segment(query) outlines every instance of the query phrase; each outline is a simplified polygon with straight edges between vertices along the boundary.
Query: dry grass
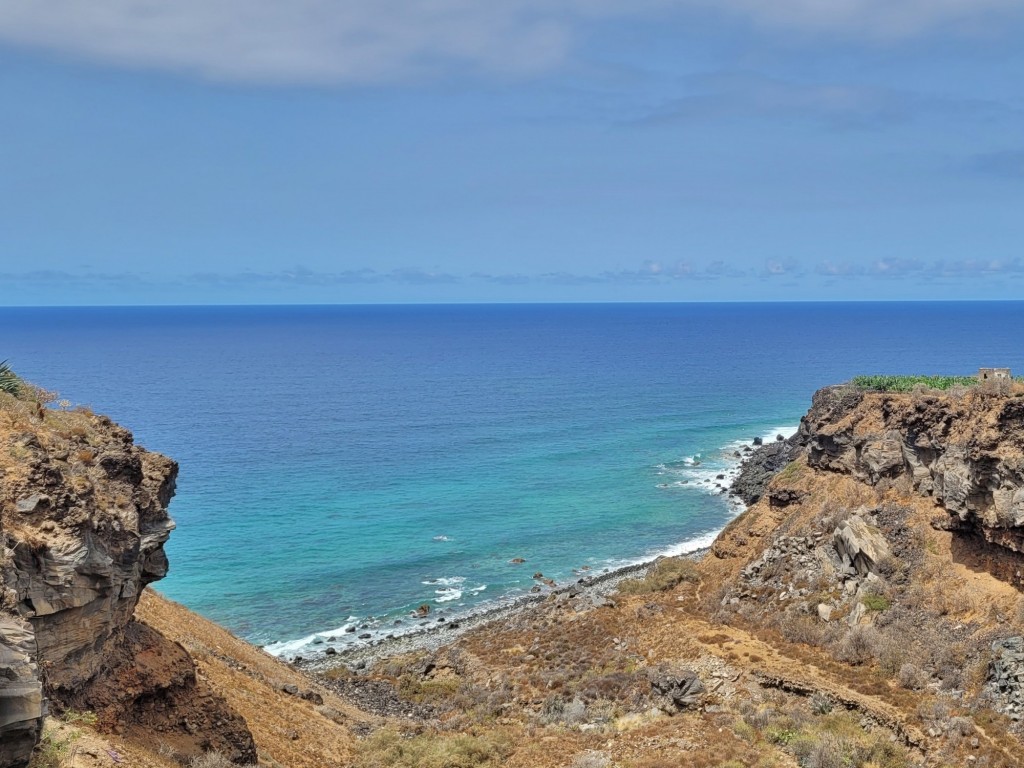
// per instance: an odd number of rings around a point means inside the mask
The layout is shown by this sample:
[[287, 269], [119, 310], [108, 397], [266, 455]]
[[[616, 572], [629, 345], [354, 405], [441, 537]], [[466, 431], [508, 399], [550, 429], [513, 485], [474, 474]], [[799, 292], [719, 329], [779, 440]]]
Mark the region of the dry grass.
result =
[[619, 593], [623, 595], [636, 595], [667, 591], [684, 582], [695, 582], [699, 580], [699, 571], [695, 562], [687, 558], [667, 557], [658, 560], [650, 567], [643, 578], [626, 580], [619, 585]]
[[357, 758], [354, 765], [358, 768], [482, 768], [500, 765], [513, 751], [511, 738], [507, 735], [499, 732], [481, 735], [428, 733], [417, 735], [406, 735], [393, 728], [385, 728], [376, 732], [359, 745]]
[[[320, 768], [324, 766], [352, 764], [356, 739], [348, 726], [378, 726], [380, 721], [314, 684], [310, 679], [285, 663], [238, 639], [222, 628], [151, 592], [145, 590], [136, 615], [170, 639], [183, 644], [195, 661], [204, 679], [245, 717], [260, 753], [290, 768]], [[297, 685], [301, 689], [313, 688], [324, 697], [324, 706], [317, 708], [314, 704], [283, 693], [279, 688], [288, 683]], [[338, 722], [323, 712], [338, 713]], [[298, 732], [300, 739], [290, 738]]]

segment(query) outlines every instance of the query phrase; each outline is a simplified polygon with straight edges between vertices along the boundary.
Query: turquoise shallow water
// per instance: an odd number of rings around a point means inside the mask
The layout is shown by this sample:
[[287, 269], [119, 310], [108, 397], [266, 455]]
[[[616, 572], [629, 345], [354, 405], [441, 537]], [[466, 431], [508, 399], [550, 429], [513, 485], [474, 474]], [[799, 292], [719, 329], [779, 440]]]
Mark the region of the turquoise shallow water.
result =
[[135, 431], [137, 441], [182, 463], [178, 493], [170, 509], [179, 526], [167, 548], [173, 570], [158, 589], [253, 641], [294, 654], [318, 632], [354, 641], [363, 631], [388, 632], [422, 602], [450, 615], [525, 592], [537, 570], [560, 581], [575, 578], [574, 569], [599, 570], [707, 539], [736, 513], [714, 485], [730, 469], [738, 442], [796, 425], [816, 388], [866, 372], [970, 373], [981, 364], [1024, 367], [1016, 337], [1024, 306], [1014, 304], [682, 305], [80, 309], [0, 309], [0, 351], [23, 375], [110, 415]]

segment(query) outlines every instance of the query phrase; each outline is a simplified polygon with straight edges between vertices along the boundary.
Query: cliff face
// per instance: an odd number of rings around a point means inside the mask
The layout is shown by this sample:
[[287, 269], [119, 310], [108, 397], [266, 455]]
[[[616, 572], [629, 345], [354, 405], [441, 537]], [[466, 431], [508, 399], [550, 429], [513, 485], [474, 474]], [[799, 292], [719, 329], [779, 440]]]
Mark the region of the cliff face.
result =
[[974, 392], [961, 396], [861, 393], [839, 386], [819, 391], [801, 425], [800, 439], [807, 447], [809, 464], [813, 468], [847, 474], [876, 487], [902, 482], [921, 495], [933, 498], [950, 516], [943, 527], [979, 536], [991, 544], [1016, 552], [1024, 552], [1024, 396]]
[[0, 587], [0, 766], [22, 765], [36, 740], [47, 697], [59, 709], [71, 707], [96, 711], [102, 725], [114, 731], [130, 727], [148, 712], [159, 711], [161, 728], [185, 755], [216, 747], [240, 761], [254, 762], [255, 750], [245, 725], [219, 698], [205, 696], [186, 651], [131, 619], [143, 588], [166, 575], [168, 565], [163, 546], [174, 526], [166, 510], [174, 491], [177, 466], [173, 461], [134, 445], [131, 434], [108, 419], [83, 411], [53, 411], [5, 396], [0, 411], [0, 489]]

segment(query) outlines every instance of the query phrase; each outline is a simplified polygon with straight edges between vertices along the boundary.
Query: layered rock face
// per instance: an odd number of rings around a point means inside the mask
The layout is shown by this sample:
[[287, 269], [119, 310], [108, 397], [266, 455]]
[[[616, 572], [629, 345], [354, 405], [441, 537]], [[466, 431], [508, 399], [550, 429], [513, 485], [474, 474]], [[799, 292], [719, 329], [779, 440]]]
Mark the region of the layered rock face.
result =
[[1019, 553], [1024, 551], [1024, 395], [973, 390], [961, 395], [901, 394], [862, 392], [841, 386], [822, 389], [814, 397], [812, 407], [801, 423], [799, 439], [806, 447], [809, 464], [815, 468], [849, 474], [876, 486], [903, 481], [920, 494], [933, 498], [950, 516], [945, 526], [980, 536], [992, 544]]
[[[46, 411], [40, 407], [33, 413], [15, 410], [0, 431], [0, 535], [3, 547], [0, 557], [0, 730], [0, 766], [23, 765], [37, 734], [46, 696], [58, 706], [95, 710], [104, 726], [121, 729], [136, 719], [140, 700], [163, 700], [168, 731], [186, 734], [181, 746], [196, 753], [215, 746], [240, 760], [252, 761], [256, 753], [245, 725], [217, 698], [202, 722], [224, 724], [224, 733], [204, 738], [186, 716], [167, 715], [198, 689], [194, 667], [184, 650], [131, 620], [144, 586], [165, 576], [169, 564], [162, 548], [174, 526], [166, 510], [174, 491], [177, 466], [173, 461], [135, 446], [131, 434], [108, 419], [85, 412]], [[173, 661], [164, 672], [138, 674], [137, 649], [162, 646]]]
[[34, 661], [35, 649], [34, 637], [30, 625], [12, 616], [0, 614], [0, 765], [20, 765], [31, 752], [38, 738], [42, 724], [43, 707], [42, 688], [38, 673], [38, 668]]

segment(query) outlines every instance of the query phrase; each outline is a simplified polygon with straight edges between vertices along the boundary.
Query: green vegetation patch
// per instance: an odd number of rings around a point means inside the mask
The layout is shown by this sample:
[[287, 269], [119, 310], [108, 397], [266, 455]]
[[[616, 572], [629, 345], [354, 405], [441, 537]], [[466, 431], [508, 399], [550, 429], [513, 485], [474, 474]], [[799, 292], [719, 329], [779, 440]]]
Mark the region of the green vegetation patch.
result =
[[805, 465], [799, 461], [792, 461], [777, 476], [778, 480], [785, 482], [795, 481], [803, 475]]
[[978, 381], [975, 376], [936, 376], [914, 375], [870, 375], [853, 377], [852, 384], [857, 388], [865, 390], [900, 393], [913, 391], [917, 386], [936, 390], [945, 391], [959, 386], [968, 387], [976, 385]]
[[11, 370], [7, 361], [0, 362], [0, 392], [5, 392], [16, 397], [21, 389], [21, 381], [17, 375]]
[[875, 593], [863, 595], [861, 601], [869, 611], [884, 611], [891, 607], [891, 601], [883, 595]]

